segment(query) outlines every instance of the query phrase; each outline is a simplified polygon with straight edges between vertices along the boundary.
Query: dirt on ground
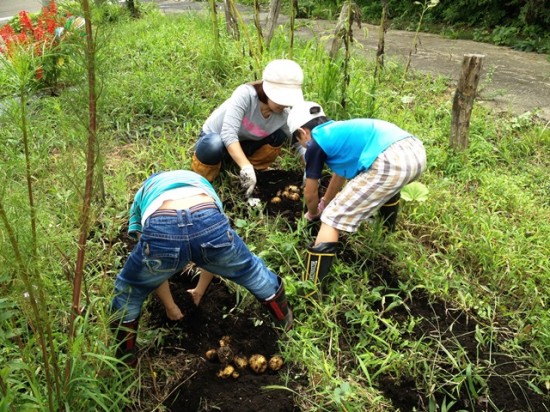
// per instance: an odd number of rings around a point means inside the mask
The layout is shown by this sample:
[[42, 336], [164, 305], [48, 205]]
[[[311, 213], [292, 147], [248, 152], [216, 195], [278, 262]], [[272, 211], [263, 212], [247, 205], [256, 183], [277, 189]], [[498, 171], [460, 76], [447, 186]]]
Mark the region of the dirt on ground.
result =
[[[233, 354], [248, 358], [255, 354], [261, 354], [268, 360], [279, 353], [279, 346], [284, 340], [281, 330], [274, 327], [268, 314], [260, 304], [255, 301], [244, 304], [228, 284], [220, 280], [213, 281], [198, 307], [194, 305], [187, 290], [193, 288], [198, 278], [196, 269], [191, 266], [184, 272], [171, 278], [170, 283], [175, 300], [185, 314], [184, 320], [175, 322], [169, 321], [160, 302], [153, 296], [144, 312], [142, 329], [155, 336], [150, 347], [142, 349], [140, 367], [142, 376], [140, 393], [132, 411], [152, 410], [160, 405], [170, 412], [197, 411], [247, 412], [259, 411], [298, 412], [300, 408], [293, 394], [308, 386], [307, 365], [297, 365], [286, 361], [280, 370], [255, 373], [248, 367], [238, 370], [239, 378], [218, 376], [224, 365], [219, 359], [207, 360], [207, 350], [222, 347], [221, 341], [229, 337]], [[483, 367], [484, 386], [477, 380], [466, 382], [459, 389], [444, 382], [434, 382], [439, 389], [432, 394], [427, 393], [424, 382], [416, 381], [411, 377], [381, 375], [377, 380], [377, 387], [392, 404], [396, 411], [428, 410], [430, 397], [440, 404], [452, 397], [458, 399], [447, 411], [543, 411], [549, 409], [548, 393], [543, 395], [534, 392], [528, 384], [531, 377], [530, 368], [502, 353], [498, 347], [482, 347], [476, 337], [477, 325], [475, 313], [467, 313], [444, 302], [431, 300], [421, 292], [415, 291], [407, 295], [400, 289], [397, 277], [389, 270], [385, 261], [367, 262], [370, 278], [368, 288], [382, 287], [381, 293], [403, 302], [384, 314], [388, 323], [396, 322], [408, 326], [414, 318], [416, 326], [411, 330], [409, 338], [442, 348], [433, 366], [448, 371], [449, 376], [464, 376], [462, 369], [469, 361], [473, 377], [478, 367]], [[272, 170], [259, 173], [256, 195], [261, 199], [267, 214], [285, 216], [291, 230], [303, 213], [303, 203], [288, 199], [275, 203], [270, 201], [289, 185], [299, 185], [302, 178], [299, 172]], [[351, 264], [359, 262], [365, 264], [364, 258], [344, 249], [338, 258]], [[494, 329], [506, 339], [507, 326], [495, 321]], [[445, 350], [454, 353], [464, 364], [453, 364], [445, 354]], [[472, 399], [470, 383], [479, 390], [477, 399]], [[342, 330], [347, 330], [345, 319], [341, 319]]]

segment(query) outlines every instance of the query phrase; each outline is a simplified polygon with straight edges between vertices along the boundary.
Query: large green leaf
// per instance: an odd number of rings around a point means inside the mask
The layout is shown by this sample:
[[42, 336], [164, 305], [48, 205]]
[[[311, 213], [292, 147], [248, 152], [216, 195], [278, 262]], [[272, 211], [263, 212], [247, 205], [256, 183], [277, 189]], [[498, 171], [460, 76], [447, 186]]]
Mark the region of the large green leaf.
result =
[[424, 184], [417, 182], [413, 182], [405, 186], [401, 191], [401, 198], [406, 201], [412, 201], [423, 202], [427, 200], [429, 192], [428, 188]]

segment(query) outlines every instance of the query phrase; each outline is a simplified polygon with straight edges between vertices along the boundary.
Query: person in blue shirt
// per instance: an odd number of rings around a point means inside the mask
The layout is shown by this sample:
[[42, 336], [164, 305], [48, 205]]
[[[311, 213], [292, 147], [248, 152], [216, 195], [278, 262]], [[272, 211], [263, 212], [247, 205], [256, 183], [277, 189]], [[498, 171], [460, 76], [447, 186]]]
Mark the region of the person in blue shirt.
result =
[[[311, 279], [317, 284], [328, 274], [337, 250], [340, 231], [355, 232], [363, 221], [367, 221], [378, 211], [388, 228], [393, 231], [398, 210], [401, 188], [420, 177], [426, 166], [426, 154], [422, 142], [410, 133], [387, 121], [365, 118], [336, 121], [329, 120], [319, 104], [307, 101], [292, 108], [288, 118], [289, 130], [305, 149], [305, 173], [304, 200], [307, 207], [305, 218], [309, 220], [321, 220], [321, 225], [315, 241], [308, 248], [307, 270], [304, 280]], [[320, 200], [318, 185], [325, 163], [333, 173], [324, 195]]]
[[213, 276], [218, 275], [245, 287], [268, 309], [278, 324], [288, 330], [292, 326], [293, 315], [287, 300], [282, 279], [269, 270], [263, 260], [251, 252], [240, 237], [230, 226], [228, 218], [223, 212], [223, 205], [211, 184], [203, 177], [191, 171], [176, 170], [154, 174], [148, 178], [137, 192], [130, 210], [129, 232], [138, 242], [116, 278], [111, 308], [115, 319], [112, 324], [117, 342], [117, 356], [132, 366], [136, 364], [135, 347], [138, 326], [142, 305], [151, 292], [156, 291], [164, 305], [169, 317], [177, 319], [182, 317], [181, 311], [176, 307], [169, 290], [168, 279], [181, 271], [192, 261], [201, 271], [199, 283], [195, 289], [189, 291], [197, 305]]

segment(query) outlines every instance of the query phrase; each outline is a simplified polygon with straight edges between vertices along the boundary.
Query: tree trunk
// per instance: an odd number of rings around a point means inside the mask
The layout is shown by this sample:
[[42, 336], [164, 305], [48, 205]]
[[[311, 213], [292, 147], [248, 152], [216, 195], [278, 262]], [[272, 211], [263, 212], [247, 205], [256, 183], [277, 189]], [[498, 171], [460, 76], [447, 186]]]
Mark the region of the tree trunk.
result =
[[139, 17], [139, 11], [135, 4], [135, 1], [133, 0], [126, 0], [127, 6], [130, 12], [132, 17], [136, 18]]
[[331, 59], [335, 59], [341, 46], [343, 40], [345, 41], [347, 46], [353, 39], [352, 25], [355, 20], [360, 28], [361, 26], [361, 14], [360, 10], [356, 4], [350, 1], [346, 1], [342, 6], [342, 7], [337, 24], [334, 30], [334, 36], [329, 54]]
[[385, 42], [385, 34], [387, 30], [388, 24], [387, 22], [388, 10], [387, 0], [382, 0], [382, 12], [379, 29], [378, 36], [378, 44], [376, 57], [377, 59], [377, 69], [384, 66]]
[[267, 34], [265, 38], [266, 42], [266, 47], [269, 48], [270, 43], [274, 35], [275, 27], [276, 27], [281, 7], [281, 0], [270, 0], [270, 6], [269, 13], [267, 18], [266, 27], [266, 32]]
[[468, 146], [469, 129], [471, 113], [473, 106], [480, 77], [484, 55], [465, 54], [462, 65], [462, 71], [454, 97], [453, 103], [451, 128], [450, 145], [453, 149], [460, 150], [465, 150]]
[[240, 38], [240, 33], [237, 18], [235, 11], [235, 5], [234, 0], [224, 0], [224, 8], [226, 20], [226, 27], [227, 31], [234, 39], [239, 40]]

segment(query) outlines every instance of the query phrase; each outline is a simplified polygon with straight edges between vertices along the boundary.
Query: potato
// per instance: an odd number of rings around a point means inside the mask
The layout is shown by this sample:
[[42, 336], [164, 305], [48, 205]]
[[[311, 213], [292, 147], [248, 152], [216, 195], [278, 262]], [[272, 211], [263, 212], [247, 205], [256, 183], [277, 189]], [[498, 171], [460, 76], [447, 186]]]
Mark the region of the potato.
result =
[[205, 356], [207, 360], [211, 360], [211, 361], [216, 359], [217, 357], [217, 350], [215, 349], [210, 349], [206, 351]]
[[237, 369], [243, 369], [247, 367], [248, 365], [248, 361], [246, 357], [240, 356], [236, 356], [233, 358], [233, 362]]
[[297, 193], [289, 193], [289, 194], [288, 198], [293, 201], [299, 201], [300, 199], [300, 195]]
[[220, 362], [224, 365], [228, 364], [232, 362], [234, 357], [232, 349], [228, 346], [223, 346], [217, 349], [217, 355]]
[[272, 198], [270, 202], [273, 204], [277, 204], [281, 202], [281, 198], [278, 196], [276, 196]]
[[300, 193], [300, 189], [296, 186], [294, 185], [291, 185], [287, 186], [286, 190], [288, 190], [290, 192], [296, 193]]
[[266, 371], [268, 364], [266, 359], [263, 355], [259, 354], [254, 354], [256, 355], [252, 355], [249, 359], [249, 365], [252, 370], [256, 373], [262, 373]]
[[229, 365], [228, 365], [222, 369], [218, 372], [217, 376], [223, 379], [226, 379], [231, 376], [235, 371], [233, 366]]
[[268, 363], [269, 368], [274, 371], [277, 371], [281, 369], [284, 364], [284, 362], [281, 356], [277, 355], [273, 355], [275, 356], [271, 357]]
[[289, 192], [285, 190], [284, 192], [283, 190], [282, 197], [284, 198], [288, 198], [290, 194]]
[[239, 372], [235, 371], [234, 371], [231, 376], [233, 377], [231, 378], [238, 379], [240, 375]]
[[222, 337], [219, 342], [220, 347], [229, 346], [231, 339], [231, 337], [226, 335]]

